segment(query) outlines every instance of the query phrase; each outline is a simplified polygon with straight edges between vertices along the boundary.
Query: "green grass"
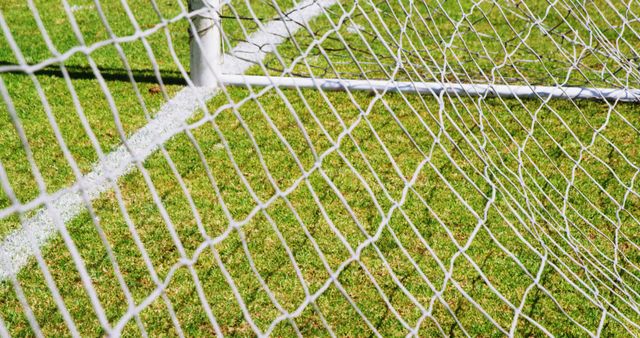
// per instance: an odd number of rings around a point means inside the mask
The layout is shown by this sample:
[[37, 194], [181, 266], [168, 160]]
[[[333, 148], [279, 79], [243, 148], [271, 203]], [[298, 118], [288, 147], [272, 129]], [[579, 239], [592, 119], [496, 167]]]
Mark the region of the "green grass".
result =
[[[640, 105], [618, 103], [612, 112], [604, 102], [478, 99], [392, 94], [345, 93], [270, 89], [253, 100], [245, 88], [229, 88], [208, 103], [208, 112], [198, 112], [191, 120], [190, 132], [179, 134], [143, 163], [152, 187], [138, 170], [120, 179], [117, 191], [110, 191], [93, 202], [97, 223], [107, 239], [127, 289], [123, 290], [106, 249], [87, 211], [67, 225], [109, 321], [114, 325], [127, 311], [127, 292], [138, 305], [158, 289], [137, 242], [141, 243], [159, 280], [169, 282], [165, 293], [186, 336], [214, 334], [197, 292], [201, 288], [222, 331], [227, 335], [250, 336], [253, 332], [233, 292], [240, 296], [257, 327], [265, 331], [281, 313], [268, 294], [273, 294], [280, 307], [292, 313], [331, 279], [327, 268], [341, 273], [295, 320], [279, 322], [273, 336], [295, 336], [294, 324], [306, 336], [328, 335], [319, 312], [338, 336], [369, 336], [373, 332], [349, 302], [354, 302], [381, 335], [398, 336], [408, 333], [383, 300], [382, 293], [406, 323], [414, 327], [422, 315], [421, 306], [433, 314], [421, 322], [419, 336], [445, 334], [495, 336], [501, 334], [477, 307], [508, 331], [515, 313], [506, 303], [522, 306], [522, 312], [555, 335], [580, 336], [597, 329], [603, 312], [578, 291], [575, 282], [587, 295], [612, 303], [608, 310], [623, 323], [640, 321], [640, 315], [631, 305], [639, 299], [628, 290], [640, 290], [639, 198], [630, 193], [620, 213], [616, 204], [625, 199], [626, 185], [634, 186], [639, 145]], [[405, 53], [402, 61], [419, 65], [399, 72], [398, 79], [440, 80], [433, 67], [449, 59], [454, 73], [459, 74], [461, 60], [479, 59], [479, 66], [468, 65], [471, 80], [480, 80], [478, 68], [489, 69], [504, 56], [496, 37], [509, 41], [517, 34], [503, 23], [523, 20], [488, 3], [474, 9], [459, 29], [467, 47], [457, 38], [455, 46], [471, 51], [443, 50], [437, 35], [448, 37], [470, 6], [444, 1], [443, 7], [418, 5], [413, 9], [425, 17], [426, 25], [407, 32], [402, 46], [410, 51], [409, 41], [431, 52], [435, 63], [425, 59], [427, 54]], [[141, 41], [121, 45], [140, 88], [140, 99], [126, 76], [117, 50], [112, 44], [90, 53], [103, 75], [127, 136], [145, 124], [166, 99], [182, 88], [180, 68], [174, 62], [163, 30], [148, 37], [164, 79], [175, 79], [165, 86], [166, 97], [154, 91], [152, 65]], [[20, 73], [1, 73], [49, 193], [74, 183], [75, 177], [55, 137], [32, 78]], [[70, 152], [82, 173], [87, 173], [99, 158], [75, 111], [72, 98], [57, 65], [35, 74]], [[104, 334], [64, 240], [55, 238], [44, 248], [44, 258], [79, 332], [90, 337]], [[78, 53], [65, 62], [87, 120], [105, 154], [122, 143], [111, 109], [84, 56]], [[567, 70], [557, 63], [571, 47], [557, 48], [535, 28], [528, 39], [529, 49], [508, 44], [514, 56], [500, 72], [508, 83], [562, 81]], [[5, 104], [0, 108], [0, 160], [21, 203], [31, 201], [40, 193]], [[45, 334], [59, 337], [70, 333], [36, 261], [18, 274], [19, 287]], [[309, 64], [294, 65], [294, 74], [363, 77], [335, 32], [324, 43], [309, 50]], [[51, 58], [26, 4], [11, 0], [0, 9], [29, 64]], [[370, 41], [371, 51], [352, 48], [366, 76], [382, 79], [395, 65], [390, 55], [399, 45], [392, 34], [382, 33], [386, 40]], [[0, 283], [0, 315], [10, 332], [20, 337], [33, 335], [14, 284]], [[329, 18], [319, 18], [312, 23], [313, 35], [304, 30], [278, 49], [285, 66], [274, 55], [267, 58], [270, 73], [279, 74], [312, 40], [330, 29]], [[36, 4], [57, 49], [64, 51], [79, 44], [57, 3], [41, 1]], [[138, 315], [149, 336], [177, 335], [164, 299], [157, 298]], [[597, 76], [596, 67], [612, 67], [616, 62], [588, 52], [581, 62], [582, 75], [572, 71], [569, 83], [612, 85], [616, 80]], [[74, 12], [88, 45], [109, 38], [94, 8]], [[118, 1], [102, 7], [117, 37], [135, 32]], [[188, 70], [187, 25], [181, 21], [168, 27], [179, 61]], [[160, 21], [147, 1], [128, 1], [141, 27], [148, 30]], [[359, 35], [347, 32], [346, 26], [354, 22], [364, 27], [364, 39], [374, 29], [357, 10], [339, 31], [350, 47], [364, 46]], [[230, 47], [256, 28], [256, 23], [227, 19], [224, 28]], [[379, 3], [386, 24], [396, 31], [402, 20], [399, 2]], [[541, 336], [543, 332], [520, 316], [516, 333], [521, 336]], [[267, 21], [278, 13], [269, 2], [255, 2], [254, 13]], [[624, 335], [626, 328], [610, 316], [606, 319], [602, 335]], [[607, 280], [616, 249], [621, 260], [618, 266], [624, 287]], [[165, 19], [181, 13], [175, 1], [156, 1]], [[0, 221], [1, 237], [20, 226], [17, 213]], [[17, 63], [6, 42], [0, 39], [0, 62]], [[363, 248], [357, 261], [350, 253], [376, 233], [376, 242]], [[346, 2], [330, 11], [333, 23], [351, 6]], [[551, 11], [546, 24], [554, 27], [567, 13]], [[595, 10], [596, 2], [587, 7], [597, 26], [608, 26]], [[141, 335], [134, 318], [125, 326], [124, 335]], [[541, 15], [548, 4], [531, 0], [531, 12]], [[240, 1], [233, 3], [239, 17], [248, 17], [249, 12]], [[180, 258], [197, 258], [192, 267], [200, 286]], [[218, 239], [213, 247], [203, 247], [204, 235]], [[564, 221], [571, 223], [572, 246], [568, 243]], [[8, 197], [0, 193], [0, 208], [11, 206]], [[486, 58], [477, 57], [483, 45], [490, 51]], [[623, 37], [633, 42], [633, 32], [627, 28]], [[536, 63], [523, 62], [537, 55], [545, 56]], [[612, 40], [618, 36], [608, 29], [603, 34]], [[539, 276], [538, 286], [531, 288], [532, 277]], [[612, 242], [618, 228], [620, 236], [617, 246]], [[279, 6], [289, 8], [292, 2], [281, 0]], [[619, 43], [623, 53], [634, 47]], [[287, 196], [271, 198], [278, 192], [288, 191]], [[371, 14], [374, 27], [383, 27]], [[257, 66], [250, 73], [264, 74]], [[472, 240], [462, 255], [459, 249]], [[616, 25], [615, 15], [605, 18]], [[381, 64], [370, 63], [377, 56]]]

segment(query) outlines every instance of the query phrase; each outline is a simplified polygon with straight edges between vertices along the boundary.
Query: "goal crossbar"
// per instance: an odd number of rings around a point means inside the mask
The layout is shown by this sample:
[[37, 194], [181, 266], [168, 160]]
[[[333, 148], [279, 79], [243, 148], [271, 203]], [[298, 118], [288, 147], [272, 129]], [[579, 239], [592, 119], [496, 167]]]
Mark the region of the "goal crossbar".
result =
[[419, 82], [384, 80], [369, 80], [322, 78], [289, 77], [277, 76], [259, 76], [224, 74], [219, 76], [220, 84], [227, 86], [256, 86], [260, 87], [275, 86], [282, 88], [312, 88], [333, 91], [347, 90], [351, 91], [394, 92], [414, 93], [439, 95], [443, 93], [450, 95], [514, 98], [522, 98], [585, 99], [628, 102], [640, 102], [640, 89], [594, 88], [580, 87], [538, 86], [452, 83], [430, 82]]

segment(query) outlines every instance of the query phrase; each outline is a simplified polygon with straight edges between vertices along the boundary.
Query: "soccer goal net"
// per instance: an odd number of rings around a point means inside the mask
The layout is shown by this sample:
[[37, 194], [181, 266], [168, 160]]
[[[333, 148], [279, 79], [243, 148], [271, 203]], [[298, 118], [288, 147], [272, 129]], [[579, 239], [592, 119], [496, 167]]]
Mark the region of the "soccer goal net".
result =
[[2, 0], [0, 10], [0, 336], [255, 336], [640, 336], [640, 40], [640, 2], [603, 0], [510, 1], [434, 0]]

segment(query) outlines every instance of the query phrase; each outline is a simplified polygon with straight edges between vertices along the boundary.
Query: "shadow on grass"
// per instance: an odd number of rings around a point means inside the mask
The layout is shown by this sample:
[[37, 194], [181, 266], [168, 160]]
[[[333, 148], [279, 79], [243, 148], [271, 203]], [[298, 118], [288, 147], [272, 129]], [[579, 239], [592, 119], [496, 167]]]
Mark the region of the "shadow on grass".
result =
[[[98, 67], [101, 76], [107, 81], [114, 81], [131, 82], [130, 76], [126, 70], [122, 68], [118, 68]], [[83, 66], [65, 65], [65, 68], [70, 78], [76, 80], [95, 80], [96, 76], [91, 68], [87, 66]], [[151, 69], [147, 70], [132, 69], [131, 73], [136, 83], [159, 83], [159, 79]], [[169, 71], [161, 70], [160, 72], [162, 83], [166, 85], [187, 85], [186, 81], [178, 71]], [[59, 65], [51, 65], [35, 72], [35, 75], [42, 76], [47, 76], [65, 78]], [[19, 71], [9, 71], [4, 73], [23, 75], [28, 75], [26, 72], [17, 70]], [[0, 66], [5, 65], [14, 65], [16, 64], [0, 60]]]

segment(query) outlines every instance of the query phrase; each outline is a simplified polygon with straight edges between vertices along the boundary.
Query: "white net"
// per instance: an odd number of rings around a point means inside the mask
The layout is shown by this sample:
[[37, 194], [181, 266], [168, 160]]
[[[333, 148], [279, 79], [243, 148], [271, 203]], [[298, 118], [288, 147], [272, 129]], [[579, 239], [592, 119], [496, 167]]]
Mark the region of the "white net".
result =
[[[640, 335], [640, 195], [636, 180], [640, 170], [640, 2], [588, 1], [234, 0], [202, 6], [182, 0], [59, 1], [3, 0], [0, 9], [0, 335], [179, 336], [213, 335], [336, 336]], [[222, 83], [218, 88], [195, 88], [189, 77], [189, 44], [213, 29], [221, 31], [223, 58], [206, 60]], [[328, 79], [342, 83], [338, 88], [320, 85]], [[210, 18], [215, 27], [199, 25], [200, 17]], [[409, 87], [409, 92], [398, 91], [399, 82]]]

